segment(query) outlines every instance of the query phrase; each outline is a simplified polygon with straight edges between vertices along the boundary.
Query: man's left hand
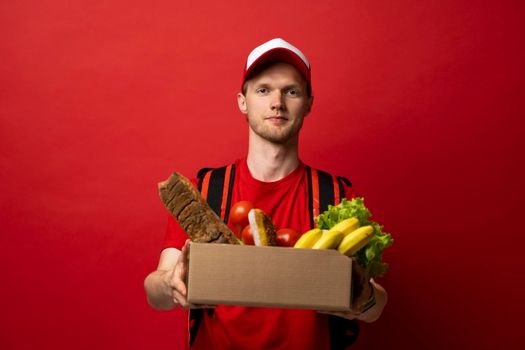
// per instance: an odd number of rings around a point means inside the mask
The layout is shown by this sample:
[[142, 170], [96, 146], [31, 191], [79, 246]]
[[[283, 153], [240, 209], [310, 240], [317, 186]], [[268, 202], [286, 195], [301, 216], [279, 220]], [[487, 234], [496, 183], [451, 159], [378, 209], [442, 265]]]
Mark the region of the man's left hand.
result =
[[[371, 322], [378, 318], [386, 302], [386, 293], [383, 288], [376, 284], [370, 277], [366, 270], [362, 267], [354, 260], [352, 267], [352, 296], [351, 311], [318, 311], [318, 312], [337, 316], [348, 319], [361, 319], [365, 321]], [[376, 306], [375, 301], [377, 295], [379, 304]]]

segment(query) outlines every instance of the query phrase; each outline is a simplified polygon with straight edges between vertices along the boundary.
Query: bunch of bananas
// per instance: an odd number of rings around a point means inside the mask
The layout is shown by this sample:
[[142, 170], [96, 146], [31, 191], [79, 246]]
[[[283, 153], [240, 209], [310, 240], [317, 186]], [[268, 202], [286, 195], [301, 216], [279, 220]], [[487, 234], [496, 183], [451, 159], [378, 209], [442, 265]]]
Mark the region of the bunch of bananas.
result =
[[357, 218], [353, 217], [345, 220], [338, 223], [329, 230], [322, 230], [318, 228], [313, 229], [304, 233], [296, 243], [294, 248], [329, 249], [336, 249], [341, 253], [348, 256], [352, 256], [358, 251], [367, 245], [370, 240], [374, 235], [374, 228], [370, 225], [359, 227], [359, 222]]

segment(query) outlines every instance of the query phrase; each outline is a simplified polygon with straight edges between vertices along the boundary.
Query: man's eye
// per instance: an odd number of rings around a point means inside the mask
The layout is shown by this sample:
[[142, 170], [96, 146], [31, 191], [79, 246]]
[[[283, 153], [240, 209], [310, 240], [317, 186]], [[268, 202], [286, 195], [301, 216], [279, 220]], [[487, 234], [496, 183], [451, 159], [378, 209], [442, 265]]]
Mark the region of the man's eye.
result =
[[299, 94], [298, 90], [294, 89], [291, 89], [287, 91], [287, 94], [291, 96], [297, 96]]
[[264, 94], [268, 92], [268, 89], [266, 88], [259, 88], [256, 90], [259, 94], [260, 93]]

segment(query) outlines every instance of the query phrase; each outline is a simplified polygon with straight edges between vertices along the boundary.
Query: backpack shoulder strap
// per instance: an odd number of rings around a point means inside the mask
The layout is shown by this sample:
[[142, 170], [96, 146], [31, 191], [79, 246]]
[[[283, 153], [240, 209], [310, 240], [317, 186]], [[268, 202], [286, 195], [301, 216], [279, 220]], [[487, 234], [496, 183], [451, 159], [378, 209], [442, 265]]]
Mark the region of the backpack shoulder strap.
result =
[[347, 350], [351, 345], [355, 343], [359, 336], [360, 330], [359, 325], [355, 319], [351, 320], [346, 319], [336, 316], [332, 315], [328, 315], [329, 327], [330, 346], [330, 350]]
[[[321, 213], [328, 209], [328, 205], [335, 205], [339, 204], [346, 194], [344, 185], [351, 188], [351, 182], [347, 179], [343, 177], [335, 176], [321, 170], [306, 166], [308, 182], [308, 201], [310, 216], [310, 224], [311, 228], [315, 227], [314, 218]], [[348, 320], [336, 316], [328, 315], [329, 323], [330, 350], [345, 350], [357, 340], [359, 333], [359, 326], [355, 320]]]
[[231, 199], [235, 174], [235, 163], [218, 168], [204, 168], [200, 170], [197, 175], [198, 179], [198, 189], [203, 197], [218, 216], [225, 222], [228, 220], [231, 203]]
[[[235, 174], [235, 163], [218, 168], [204, 168], [199, 170], [197, 174], [198, 182], [198, 189], [202, 196], [207, 202], [215, 213], [219, 216], [222, 221], [227, 222], [231, 203], [231, 199]], [[194, 342], [205, 312], [210, 316], [214, 314], [214, 309], [191, 309], [188, 314], [189, 334], [188, 340], [190, 348]]]
[[324, 211], [328, 209], [328, 205], [335, 205], [339, 204], [342, 198], [345, 198], [345, 193], [343, 183], [347, 186], [351, 186], [351, 182], [347, 179], [343, 177], [335, 176], [321, 170], [307, 166], [306, 166], [308, 182], [308, 201], [310, 216], [310, 226], [314, 228], [314, 218]]

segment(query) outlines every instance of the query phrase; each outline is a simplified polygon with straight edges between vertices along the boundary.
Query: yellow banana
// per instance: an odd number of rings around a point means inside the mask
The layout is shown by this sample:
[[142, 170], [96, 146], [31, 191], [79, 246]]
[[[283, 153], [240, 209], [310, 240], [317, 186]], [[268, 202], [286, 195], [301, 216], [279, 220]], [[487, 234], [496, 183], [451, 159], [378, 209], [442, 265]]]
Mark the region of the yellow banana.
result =
[[374, 229], [371, 225], [367, 225], [359, 228], [348, 235], [342, 240], [337, 248], [338, 251], [345, 255], [350, 256], [354, 254], [366, 245], [374, 235]]
[[314, 229], [308, 231], [303, 234], [299, 239], [294, 246], [294, 248], [312, 248], [313, 245], [321, 238], [322, 234], [322, 230], [318, 228], [314, 228]]
[[338, 223], [330, 229], [333, 230], [339, 231], [341, 232], [346, 236], [350, 233], [355, 230], [359, 227], [359, 221], [356, 217], [353, 217], [346, 219]]
[[344, 235], [342, 232], [331, 229], [332, 230], [324, 231], [321, 237], [312, 247], [312, 249], [334, 249], [338, 246], [342, 239], [343, 239]]

